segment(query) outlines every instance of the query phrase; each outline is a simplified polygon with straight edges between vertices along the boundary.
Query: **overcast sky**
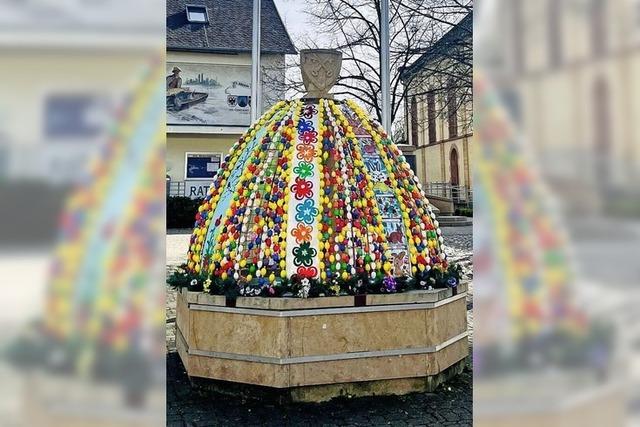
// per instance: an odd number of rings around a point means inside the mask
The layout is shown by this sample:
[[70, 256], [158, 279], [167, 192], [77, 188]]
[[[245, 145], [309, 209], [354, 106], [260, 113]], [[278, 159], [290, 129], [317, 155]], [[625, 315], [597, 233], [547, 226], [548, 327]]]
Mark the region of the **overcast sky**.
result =
[[299, 39], [299, 35], [308, 34], [309, 29], [308, 18], [303, 11], [307, 3], [303, 0], [274, 0], [283, 21], [290, 35], [294, 42]]

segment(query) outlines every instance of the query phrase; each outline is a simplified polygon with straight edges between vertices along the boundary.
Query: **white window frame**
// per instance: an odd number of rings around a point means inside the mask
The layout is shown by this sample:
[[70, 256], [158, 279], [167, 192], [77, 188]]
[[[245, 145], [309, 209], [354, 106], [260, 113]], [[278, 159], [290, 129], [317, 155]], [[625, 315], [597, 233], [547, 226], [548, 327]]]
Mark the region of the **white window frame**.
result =
[[208, 177], [206, 178], [188, 178], [188, 163], [189, 155], [210, 156], [220, 156], [220, 164], [221, 166], [224, 160], [224, 154], [220, 152], [203, 152], [195, 151], [197, 152], [189, 151], [185, 152], [184, 167], [184, 181], [188, 181], [195, 180], [204, 181], [212, 179]]
[[[205, 24], [209, 23], [208, 10], [207, 6], [202, 5], [188, 4], [189, 5], [185, 5], [185, 12], [187, 17], [187, 21], [190, 23], [199, 24]], [[189, 8], [193, 8], [204, 9], [204, 21], [196, 20], [191, 20], [190, 17], [189, 12]]]

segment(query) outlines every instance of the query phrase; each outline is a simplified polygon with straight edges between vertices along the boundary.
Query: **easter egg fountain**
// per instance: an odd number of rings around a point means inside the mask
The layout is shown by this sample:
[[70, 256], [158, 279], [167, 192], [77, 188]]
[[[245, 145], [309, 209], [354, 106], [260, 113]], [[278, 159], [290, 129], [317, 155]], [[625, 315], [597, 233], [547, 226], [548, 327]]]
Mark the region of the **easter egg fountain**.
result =
[[398, 394], [433, 389], [444, 379], [462, 370], [468, 351], [466, 315], [466, 283], [461, 283], [456, 267], [448, 264], [438, 223], [421, 186], [401, 152], [380, 125], [352, 100], [337, 101], [328, 93], [340, 74], [341, 53], [334, 50], [305, 50], [301, 52], [301, 73], [308, 93], [301, 99], [278, 102], [240, 137], [223, 161], [198, 212], [183, 273], [184, 285], [177, 298], [177, 348], [190, 379], [224, 389], [227, 385], [261, 388], [298, 401], [319, 401], [342, 395]]

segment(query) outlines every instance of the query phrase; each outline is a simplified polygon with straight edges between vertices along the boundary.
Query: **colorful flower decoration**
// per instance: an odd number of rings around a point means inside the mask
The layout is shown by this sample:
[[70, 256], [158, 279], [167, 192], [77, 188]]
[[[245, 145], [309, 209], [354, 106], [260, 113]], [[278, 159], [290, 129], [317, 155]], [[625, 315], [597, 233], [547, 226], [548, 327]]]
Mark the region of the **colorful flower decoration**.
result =
[[312, 265], [313, 259], [317, 254], [317, 250], [310, 247], [310, 242], [303, 242], [300, 246], [293, 249], [294, 261], [295, 266], [301, 266], [309, 267]]
[[291, 187], [296, 199], [301, 200], [307, 198], [313, 197], [313, 193], [312, 188], [313, 186], [311, 182], [299, 177], [295, 177], [295, 183]]
[[314, 267], [308, 267], [300, 266], [296, 271], [299, 276], [305, 278], [312, 278], [318, 275], [318, 270]]
[[315, 128], [313, 128], [313, 123], [309, 120], [300, 120], [299, 124], [298, 125], [298, 132], [302, 133], [306, 132], [311, 131]]
[[316, 114], [318, 113], [318, 110], [316, 106], [312, 104], [305, 106], [303, 112], [303, 117], [310, 119]]
[[297, 156], [297, 158], [306, 162], [311, 162], [314, 160], [315, 154], [315, 148], [309, 145], [299, 144], [296, 147], [298, 151]]
[[296, 207], [296, 215], [295, 217], [296, 221], [301, 221], [307, 224], [312, 224], [319, 212], [315, 206], [313, 200], [307, 199], [301, 204]]
[[309, 130], [302, 133], [301, 134], [299, 138], [302, 143], [305, 144], [311, 144], [316, 141], [318, 134], [317, 132], [310, 130]]
[[300, 244], [304, 242], [310, 242], [311, 238], [312, 227], [299, 223], [292, 231], [291, 233], [296, 240], [296, 243]]
[[313, 176], [314, 174], [313, 170], [313, 166], [311, 163], [305, 162], [300, 162], [293, 170], [293, 172], [301, 178], [308, 178]]

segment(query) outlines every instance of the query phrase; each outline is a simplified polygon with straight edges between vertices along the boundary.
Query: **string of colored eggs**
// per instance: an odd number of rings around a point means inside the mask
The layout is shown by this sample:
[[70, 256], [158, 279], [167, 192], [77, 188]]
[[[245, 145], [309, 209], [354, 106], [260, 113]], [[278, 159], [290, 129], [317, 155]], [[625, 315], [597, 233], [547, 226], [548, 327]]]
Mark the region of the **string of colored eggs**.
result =
[[[359, 142], [348, 119], [337, 106], [334, 111], [337, 117], [342, 119], [343, 126], [347, 128], [346, 139], [351, 150], [355, 168], [358, 172], [360, 194], [358, 199], [355, 203], [357, 208], [361, 209], [360, 225], [363, 229], [363, 241], [359, 252], [360, 258], [359, 262], [363, 267], [364, 271], [370, 274], [371, 278], [375, 279], [381, 273], [383, 260], [386, 259], [387, 238], [384, 232], [382, 219], [374, 199], [373, 184], [374, 180], [370, 175], [364, 162]], [[359, 269], [359, 273], [363, 272]]]
[[[70, 197], [63, 215], [60, 242], [55, 251], [44, 318], [45, 330], [71, 347], [69, 356], [73, 357], [74, 369], [83, 374], [89, 374], [95, 365], [95, 360], [106, 347], [117, 354], [123, 354], [139, 343], [135, 338], [141, 330], [164, 323], [164, 306], [154, 286], [149, 286], [149, 271], [158, 270], [156, 249], [162, 246], [157, 243], [157, 230], [164, 227], [163, 208], [164, 201], [157, 198], [164, 190], [164, 181], [160, 173], [164, 159], [164, 87], [162, 78], [164, 67], [160, 61], [156, 61], [144, 73], [142, 82], [131, 98], [133, 102], [116, 117], [120, 122], [113, 135], [91, 162], [89, 175], [81, 187]], [[136, 351], [151, 352], [159, 350], [146, 348]], [[157, 297], [149, 302], [148, 296]]]
[[86, 293], [87, 287], [94, 285], [85, 281], [79, 283], [78, 278], [88, 256], [85, 249], [95, 237], [97, 225], [103, 213], [98, 207], [103, 204], [108, 195], [117, 171], [121, 166], [127, 147], [122, 141], [126, 141], [136, 129], [135, 125], [140, 119], [157, 85], [154, 79], [158, 74], [158, 69], [146, 70], [142, 81], [136, 92], [136, 96], [130, 99], [134, 102], [119, 112], [119, 117], [124, 122], [112, 130], [113, 134], [107, 143], [100, 149], [100, 153], [91, 162], [86, 180], [70, 198], [66, 205], [61, 221], [60, 245], [55, 249], [44, 319], [46, 330], [57, 338], [64, 339], [74, 332], [76, 318], [74, 312], [79, 308], [72, 304], [75, 294], [82, 292]]
[[370, 175], [364, 162], [359, 142], [347, 118], [338, 107], [335, 111], [337, 117], [342, 119], [343, 126], [346, 126], [347, 132], [346, 134], [348, 143], [351, 146], [354, 163], [357, 167], [360, 173], [360, 182], [361, 196], [357, 202], [362, 209], [363, 216], [360, 221], [360, 223], [365, 231], [364, 234], [365, 239], [361, 253], [364, 270], [374, 279], [381, 274], [384, 266], [386, 266], [388, 247], [381, 214], [378, 208], [373, 187], [374, 180]]
[[[478, 99], [484, 106], [478, 118], [478, 137], [482, 142], [476, 164], [478, 201], [491, 216], [484, 219], [494, 231], [495, 241], [491, 248], [499, 267], [491, 270], [494, 274], [501, 271], [502, 277], [493, 278], [505, 288], [512, 335], [517, 337], [531, 336], [554, 327], [567, 328], [573, 331], [584, 330], [585, 316], [574, 307], [567, 291], [570, 283], [566, 255], [563, 250], [563, 235], [554, 224], [551, 212], [542, 204], [548, 195], [528, 165], [533, 164], [525, 161], [527, 154], [510, 128], [504, 111], [499, 108], [495, 93], [487, 91], [486, 82], [479, 81], [477, 85]], [[485, 111], [490, 112], [485, 116], [481, 113]]]
[[321, 227], [321, 241], [325, 242], [323, 254], [325, 268], [321, 276], [323, 280], [333, 277], [341, 277], [344, 281], [356, 273], [354, 263], [353, 243], [351, 239], [351, 227], [352, 219], [350, 198], [346, 188], [348, 170], [344, 160], [344, 154], [340, 143], [341, 139], [340, 132], [328, 100], [322, 100], [321, 105], [326, 113], [321, 127], [322, 149], [324, 194]]
[[[370, 200], [369, 207], [373, 212], [374, 216], [373, 223], [378, 225], [377, 229], [371, 230], [369, 234], [373, 236], [373, 243], [370, 243], [370, 249], [375, 255], [376, 262], [375, 267], [379, 273], [381, 269], [387, 275], [391, 275], [392, 266], [390, 262], [391, 258], [391, 254], [389, 248], [389, 236], [386, 235], [384, 228], [384, 221], [376, 197], [376, 192], [374, 186], [375, 179], [367, 173], [368, 167], [365, 162], [363, 168], [366, 174], [368, 185], [368, 192], [364, 195]], [[363, 121], [354, 109], [348, 103], [342, 107], [349, 111], [351, 116], [355, 115], [356, 118], [360, 119], [360, 128], [363, 128], [366, 133], [366, 138], [375, 140], [372, 129], [368, 124], [368, 117]], [[360, 146], [362, 145], [356, 142], [356, 151], [359, 158], [362, 158], [364, 154]], [[374, 151], [376, 156], [380, 156], [379, 148]], [[375, 274], [371, 276], [375, 279]]]
[[[280, 261], [285, 259], [287, 245], [286, 240], [287, 216], [283, 206], [288, 200], [287, 185], [290, 174], [290, 156], [279, 156], [279, 153], [289, 153], [292, 139], [291, 130], [294, 125], [293, 118], [300, 107], [300, 103], [296, 102], [293, 106], [284, 123], [287, 127], [285, 135], [277, 130], [281, 129], [282, 122], [272, 128], [276, 132], [269, 148], [269, 155], [272, 159], [270, 165], [267, 161], [267, 166], [260, 171], [259, 176], [260, 181], [266, 181], [264, 202], [260, 208], [257, 196], [254, 205], [259, 207], [253, 211], [259, 215], [259, 219], [254, 221], [254, 240], [248, 244], [259, 248], [258, 257], [252, 261], [256, 264], [255, 274], [258, 279], [258, 285], [261, 286], [267, 283], [274, 283], [277, 276], [282, 276], [282, 266]], [[247, 280], [251, 280], [252, 267], [250, 264]], [[236, 271], [234, 278], [238, 279], [239, 273]], [[273, 164], [274, 159], [277, 163], [274, 169]], [[265, 172], [270, 175], [265, 178]], [[264, 259], [264, 266], [260, 261]], [[285, 199], [281, 199], [282, 193]], [[237, 263], [235, 269], [239, 269]]]
[[[325, 233], [324, 238], [329, 240], [327, 247], [331, 252], [328, 258], [328, 262], [330, 267], [326, 273], [329, 277], [340, 274], [343, 280], [347, 280], [351, 275], [355, 275], [357, 271], [355, 266], [359, 263], [364, 263], [364, 250], [359, 255], [354, 252], [354, 221], [362, 216], [359, 208], [352, 214], [352, 199], [358, 201], [365, 197], [364, 192], [358, 195], [354, 193], [358, 188], [353, 175], [354, 170], [353, 165], [348, 165], [345, 158], [342, 133], [346, 133], [347, 129], [341, 132], [336, 115], [336, 105], [331, 101], [324, 101], [328, 112], [326, 121], [328, 138], [325, 147], [328, 157], [335, 162], [331, 172], [325, 174], [325, 179], [331, 182], [332, 194], [327, 190], [326, 201], [328, 208], [324, 211], [328, 218], [323, 221]], [[355, 246], [361, 248], [362, 242], [358, 240]], [[359, 227], [355, 226], [355, 230], [359, 233]], [[338, 234], [332, 239], [334, 231]], [[349, 185], [348, 192], [345, 184]]]
[[[235, 266], [231, 259], [236, 257], [229, 253], [236, 249], [241, 230], [244, 228], [246, 235], [252, 240], [247, 243], [247, 265], [249, 272], [246, 280], [251, 280], [253, 276], [259, 277], [266, 275], [266, 269], [260, 256], [261, 244], [260, 232], [265, 226], [265, 212], [259, 207], [265, 190], [263, 183], [259, 181], [264, 175], [267, 164], [265, 160], [267, 153], [274, 143], [273, 139], [277, 131], [276, 126], [269, 128], [261, 143], [256, 146], [249, 157], [249, 163], [239, 181], [229, 208], [226, 213], [225, 221], [214, 247], [215, 273], [224, 280], [230, 275], [234, 275], [242, 266]], [[248, 225], [252, 218], [255, 224]], [[273, 229], [273, 221], [269, 224]], [[296, 108], [294, 104], [289, 108]]]
[[[277, 132], [274, 136], [275, 145], [270, 148], [271, 164], [261, 172], [261, 177], [267, 170], [274, 178], [267, 177], [265, 202], [263, 206], [265, 217], [271, 218], [266, 226], [263, 220], [259, 221], [256, 231], [256, 236], [261, 233], [260, 239], [256, 238], [251, 244], [260, 246], [261, 250], [258, 259], [265, 259], [266, 266], [255, 275], [260, 278], [257, 285], [261, 286], [266, 283], [265, 278], [268, 278], [269, 283], [273, 284], [277, 277], [286, 277], [286, 267], [285, 260], [287, 244], [287, 225], [288, 217], [284, 207], [289, 199], [287, 184], [289, 180], [291, 165], [291, 149], [293, 137], [291, 132], [294, 125], [293, 117], [300, 108], [300, 103], [296, 102], [284, 121], [274, 124], [273, 130]], [[237, 256], [235, 279], [239, 278], [238, 267], [241, 267], [241, 249]], [[274, 160], [276, 163], [275, 170], [273, 164]], [[248, 280], [252, 280], [249, 274]]]
[[[243, 180], [239, 180], [234, 196], [234, 202], [226, 215], [232, 218], [233, 226], [228, 230], [223, 230], [215, 246], [218, 253], [215, 261], [222, 260], [221, 243], [228, 237], [224, 234], [230, 231], [234, 236], [231, 246], [230, 259], [234, 258], [235, 243], [240, 236], [240, 243], [237, 248], [234, 261], [229, 266], [216, 262], [217, 272], [221, 277], [227, 278], [231, 273], [236, 280], [243, 274], [247, 280], [251, 280], [254, 276], [266, 276], [266, 268], [262, 264], [262, 259], [259, 251], [262, 245], [270, 242], [263, 242], [258, 232], [264, 229], [267, 225], [275, 231], [274, 239], [279, 239], [274, 247], [274, 259], [283, 258], [283, 252], [286, 245], [282, 240], [284, 236], [282, 232], [278, 235], [277, 231], [280, 226], [275, 227], [274, 223], [286, 223], [286, 214], [282, 211], [282, 206], [286, 199], [276, 201], [276, 207], [271, 214], [275, 213], [274, 222], [265, 223], [260, 210], [253, 208], [259, 205], [259, 201], [263, 196], [257, 197], [258, 192], [262, 191], [267, 187], [254, 186], [254, 182], [249, 182], [258, 169], [255, 165], [256, 158], [255, 154], [269, 148], [283, 149], [282, 140], [288, 141], [291, 137], [289, 130], [294, 123], [290, 116], [285, 120], [287, 126], [282, 133], [277, 133], [283, 124], [280, 120], [273, 123], [268, 134], [263, 141], [263, 145], [257, 146], [253, 153], [253, 160], [243, 173]], [[287, 164], [285, 158], [280, 157], [279, 162], [281, 181], [269, 186], [275, 191], [286, 192]], [[283, 113], [297, 108], [298, 104], [293, 102]], [[278, 140], [278, 146], [271, 145]], [[250, 217], [253, 218], [253, 223], [249, 224]], [[236, 229], [241, 223], [241, 230]], [[231, 265], [236, 272], [230, 270]]]
[[[328, 123], [331, 127], [335, 143], [336, 157], [338, 160], [337, 177], [339, 185], [338, 190], [334, 196], [334, 201], [340, 205], [337, 207], [342, 209], [342, 221], [339, 225], [338, 235], [336, 239], [342, 254], [343, 270], [341, 279], [346, 280], [351, 276], [356, 276], [356, 271], [355, 267], [356, 257], [354, 250], [354, 243], [352, 202], [353, 192], [356, 187], [356, 182], [353, 174], [354, 170], [347, 163], [341, 130], [334, 112], [335, 105], [327, 100], [325, 102], [328, 113]], [[338, 199], [337, 194], [342, 195], [343, 193], [346, 197]]]
[[387, 141], [387, 135], [382, 130], [375, 129], [366, 115], [357, 104], [348, 101], [347, 105], [355, 112], [357, 117], [361, 120], [365, 129], [371, 136], [376, 146], [378, 153], [381, 157], [386, 170], [387, 175], [389, 176], [390, 186], [400, 204], [405, 234], [408, 239], [408, 245], [413, 259], [413, 254], [415, 250], [413, 243], [413, 237], [411, 233], [412, 227], [411, 221], [403, 200], [403, 195], [407, 193], [404, 189], [399, 187], [395, 177], [394, 170], [388, 159], [387, 154], [382, 143], [383, 138]]
[[[338, 203], [343, 210], [343, 214], [347, 224], [339, 223], [339, 234], [337, 240], [339, 247], [348, 258], [341, 261], [349, 263], [349, 274], [354, 275], [365, 271], [359, 268], [364, 262], [364, 256], [362, 236], [360, 229], [362, 225], [359, 219], [363, 217], [359, 202], [365, 195], [358, 186], [355, 176], [359, 176], [357, 167], [354, 165], [352, 156], [346, 154], [345, 149], [349, 149], [348, 145], [345, 145], [343, 136], [349, 131], [348, 124], [343, 124], [336, 114], [337, 107], [333, 100], [326, 101], [329, 123], [333, 130], [335, 156], [338, 164], [337, 171], [343, 175], [336, 175], [334, 179], [341, 180], [338, 190], [334, 194], [334, 202]], [[342, 278], [346, 280], [348, 276], [346, 272], [347, 268], [343, 264]]]
[[[376, 257], [373, 246], [375, 242], [369, 238], [373, 223], [369, 206], [373, 201], [367, 202], [369, 196], [368, 189], [372, 180], [368, 173], [360, 152], [358, 141], [348, 120], [336, 103], [329, 101], [334, 115], [341, 126], [344, 138], [339, 139], [344, 150], [347, 154], [345, 158], [348, 169], [353, 171], [351, 184], [352, 214], [353, 218], [352, 222], [356, 260], [356, 273], [361, 274], [368, 271], [375, 279], [377, 272]], [[382, 242], [385, 243], [385, 234], [375, 235], [375, 241], [382, 237]]]
[[[215, 219], [215, 227], [210, 227], [211, 220], [214, 220], [214, 212], [218, 210], [218, 205], [227, 185], [234, 185], [230, 182], [231, 178], [231, 172], [235, 170], [237, 162], [246, 148], [248, 143], [254, 139], [256, 135], [256, 130], [260, 124], [268, 123], [279, 109], [286, 103], [283, 102], [278, 103], [268, 112], [237, 141], [231, 149], [228, 155], [218, 171], [205, 201], [203, 208], [199, 213], [200, 227], [199, 232], [195, 231], [192, 240], [196, 238], [197, 246], [191, 250], [194, 250], [196, 256], [194, 260], [196, 266], [198, 266], [198, 258], [206, 234], [207, 238], [206, 246], [208, 252], [202, 261], [205, 271], [210, 270], [209, 262], [211, 258], [211, 253], [213, 249], [213, 241], [215, 238], [215, 232], [218, 228], [220, 219]], [[200, 268], [196, 267], [196, 272]], [[196, 216], [198, 226], [198, 215], [197, 218]]]
[[336, 239], [340, 239], [336, 234], [342, 231], [340, 222], [344, 221], [341, 217], [342, 213], [338, 205], [338, 194], [344, 194], [336, 175], [338, 159], [335, 150], [335, 144], [334, 135], [330, 128], [329, 114], [325, 114], [326, 104], [322, 99], [319, 104], [321, 114], [319, 120], [319, 160], [321, 164], [321, 187], [322, 191], [321, 220], [318, 225], [319, 238], [323, 243], [321, 253], [321, 276], [323, 280], [339, 275], [341, 270], [346, 270], [346, 263], [342, 264]]
[[[211, 258], [210, 253], [203, 257], [200, 255], [204, 245], [205, 236], [212, 230], [211, 223], [215, 209], [227, 182], [236, 163], [246, 147], [249, 141], [255, 138], [256, 132], [260, 127], [269, 122], [277, 112], [282, 110], [288, 103], [284, 101], [280, 101], [273, 106], [270, 110], [247, 130], [231, 148], [217, 171], [212, 183], [202, 205], [198, 209], [194, 231], [191, 238], [188, 256], [188, 265], [189, 269], [196, 272], [200, 272], [201, 266], [201, 260], [205, 271], [210, 270], [209, 263]], [[210, 244], [208, 248], [212, 249], [213, 245]], [[209, 234], [212, 238], [213, 233]], [[214, 225], [218, 227], [219, 223]]]

